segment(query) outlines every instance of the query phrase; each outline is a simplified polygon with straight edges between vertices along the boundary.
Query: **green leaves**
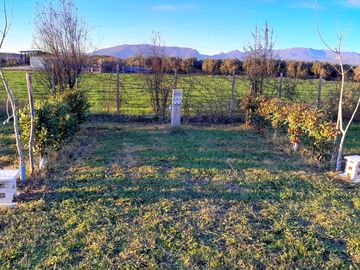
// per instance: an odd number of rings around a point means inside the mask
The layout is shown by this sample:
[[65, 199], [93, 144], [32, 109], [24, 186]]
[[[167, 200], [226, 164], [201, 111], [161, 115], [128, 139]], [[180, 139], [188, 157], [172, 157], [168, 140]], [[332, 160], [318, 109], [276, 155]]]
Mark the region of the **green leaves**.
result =
[[[84, 121], [85, 116], [88, 106], [84, 93], [80, 90], [74, 89], [70, 89], [48, 100], [35, 103], [35, 133], [34, 147], [35, 151], [42, 156], [46, 155], [49, 150], [58, 150], [64, 142], [72, 137], [79, 128], [80, 123]], [[21, 136], [26, 146], [30, 135], [30, 117], [29, 108], [27, 107], [20, 111], [19, 124], [21, 128]]]

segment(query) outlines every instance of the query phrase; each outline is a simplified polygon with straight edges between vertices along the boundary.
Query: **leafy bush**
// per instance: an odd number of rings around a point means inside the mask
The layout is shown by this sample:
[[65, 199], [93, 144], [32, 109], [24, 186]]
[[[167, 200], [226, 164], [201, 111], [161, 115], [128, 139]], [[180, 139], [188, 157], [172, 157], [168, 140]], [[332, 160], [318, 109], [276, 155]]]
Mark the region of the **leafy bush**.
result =
[[264, 117], [270, 123], [273, 128], [277, 129], [284, 128], [286, 124], [286, 119], [289, 112], [288, 113], [288, 108], [285, 104], [281, 99], [275, 98], [270, 99], [262, 98], [260, 103], [257, 114], [258, 113]]
[[[244, 108], [247, 109], [251, 108], [251, 119], [258, 119], [262, 117], [261, 128], [271, 127], [275, 130], [280, 130], [286, 133], [291, 143], [296, 144], [301, 143], [317, 153], [317, 156], [321, 159], [328, 159], [331, 155], [333, 142], [338, 132], [334, 123], [330, 121], [329, 115], [320, 110], [314, 109], [309, 107], [305, 104], [287, 102], [276, 98], [270, 98], [258, 97], [255, 101], [247, 102], [252, 105]], [[259, 120], [256, 124], [252, 123], [259, 130]]]
[[90, 107], [89, 103], [84, 91], [80, 89], [68, 89], [58, 95], [59, 102], [64, 102], [69, 106], [70, 110], [70, 112], [76, 115], [78, 123], [80, 124], [84, 122], [86, 115], [86, 114]]
[[[37, 102], [35, 103], [34, 136], [34, 150], [42, 157], [48, 154], [48, 150], [58, 150], [64, 142], [72, 137], [79, 128], [79, 126], [83, 121], [88, 107], [86, 99], [83, 93], [79, 90], [72, 89], [74, 90], [68, 90], [63, 93], [56, 96], [47, 101]], [[20, 111], [19, 123], [21, 130], [21, 136], [24, 142], [27, 146], [30, 134], [30, 128], [31, 128], [29, 107], [26, 107]]]

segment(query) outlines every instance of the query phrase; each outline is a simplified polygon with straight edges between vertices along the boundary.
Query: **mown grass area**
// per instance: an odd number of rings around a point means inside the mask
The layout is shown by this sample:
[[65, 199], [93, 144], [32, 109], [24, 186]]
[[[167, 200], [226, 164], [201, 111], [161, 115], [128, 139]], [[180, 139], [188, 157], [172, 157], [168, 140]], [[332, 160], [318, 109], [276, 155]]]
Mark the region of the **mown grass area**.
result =
[[3, 168], [9, 166], [14, 166], [16, 155], [16, 148], [14, 134], [12, 123], [5, 125], [4, 126], [3, 121], [5, 121], [7, 117], [6, 115], [0, 112], [0, 168]]
[[[53, 156], [43, 187], [33, 190], [25, 190], [20, 197], [17, 210], [0, 209], [0, 269], [144, 269], [358, 269], [360, 265], [360, 198], [359, 187], [340, 182], [334, 174], [312, 169], [304, 164], [300, 158], [291, 156], [252, 131], [239, 126], [186, 126], [177, 131], [172, 131], [165, 125], [88, 123], [84, 125], [72, 143], [64, 147], [58, 154]], [[358, 125], [349, 137], [348, 152], [354, 153], [359, 151], [360, 143], [355, 141], [359, 133]]]
[[[230, 103], [232, 83], [231, 77], [221, 76], [195, 75], [191, 76], [181, 75], [178, 82], [178, 88], [184, 89], [184, 102], [183, 106], [184, 112], [194, 116], [197, 113], [206, 114], [208, 109], [212, 112], [226, 112]], [[112, 113], [116, 112], [116, 74], [85, 74], [81, 81], [80, 86], [87, 91], [92, 113]], [[153, 114], [149, 93], [146, 89], [143, 75], [135, 74], [121, 74], [120, 80], [121, 84], [120, 88], [121, 94], [121, 110], [122, 114], [131, 115], [149, 115]], [[298, 80], [296, 91], [287, 93], [288, 80], [284, 80], [283, 85], [283, 97], [290, 95], [294, 101], [305, 102], [314, 105], [316, 101], [318, 84], [318, 80]], [[27, 95], [25, 75], [25, 71], [6, 71], [6, 75], [18, 101], [21, 104], [27, 104]], [[235, 90], [235, 94], [237, 101], [249, 94], [249, 82], [244, 78], [240, 77], [236, 79]], [[35, 100], [46, 99], [50, 92], [40, 83], [38, 73], [34, 72], [34, 86]], [[265, 93], [277, 95], [279, 87], [279, 79], [273, 79], [265, 82]], [[336, 82], [324, 82], [322, 91], [324, 99], [334, 94], [338, 86]], [[168, 79], [171, 86], [174, 79], [172, 75], [168, 75]], [[5, 99], [5, 93], [2, 99], [0, 95], [0, 107]], [[5, 91], [1, 90], [4, 87], [0, 84], [0, 91]]]

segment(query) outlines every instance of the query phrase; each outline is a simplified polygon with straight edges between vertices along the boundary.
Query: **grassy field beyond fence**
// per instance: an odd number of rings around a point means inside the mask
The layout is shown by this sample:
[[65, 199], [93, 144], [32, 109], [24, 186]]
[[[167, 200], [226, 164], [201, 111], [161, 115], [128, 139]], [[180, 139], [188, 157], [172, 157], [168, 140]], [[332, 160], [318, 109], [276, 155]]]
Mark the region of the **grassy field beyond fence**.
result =
[[[184, 98], [183, 111], [190, 116], [215, 113], [226, 114], [229, 108], [231, 97], [231, 90], [232, 78], [224, 76], [189, 75], [181, 75], [179, 78], [178, 88], [184, 89]], [[86, 90], [91, 104], [91, 112], [96, 113], [116, 113], [116, 74], [85, 74], [83, 80], [80, 86]], [[139, 74], [121, 74], [120, 79], [121, 105], [121, 114], [130, 115], [153, 115], [149, 93], [146, 89], [143, 75]], [[314, 106], [316, 102], [318, 84], [317, 80], [298, 80], [296, 90], [289, 88], [295, 81], [284, 80], [283, 85], [283, 96], [298, 102], [304, 102]], [[9, 83], [16, 96], [18, 103], [23, 104], [27, 103], [27, 96], [25, 76], [25, 71], [6, 71]], [[235, 97], [237, 102], [249, 93], [249, 84], [247, 80], [241, 77], [237, 77], [235, 87]], [[37, 73], [34, 73], [34, 88], [35, 100], [47, 98], [50, 91], [38, 83], [37, 77]], [[322, 92], [323, 99], [336, 95], [336, 90], [338, 87], [338, 82], [324, 82]], [[266, 82], [265, 87], [265, 94], [277, 96], [279, 89], [279, 82], [276, 78]], [[0, 86], [0, 106], [4, 107], [5, 98], [6, 96], [2, 85]], [[357, 84], [351, 82], [351, 89], [360, 89]], [[172, 75], [168, 75], [168, 79], [173, 80]]]

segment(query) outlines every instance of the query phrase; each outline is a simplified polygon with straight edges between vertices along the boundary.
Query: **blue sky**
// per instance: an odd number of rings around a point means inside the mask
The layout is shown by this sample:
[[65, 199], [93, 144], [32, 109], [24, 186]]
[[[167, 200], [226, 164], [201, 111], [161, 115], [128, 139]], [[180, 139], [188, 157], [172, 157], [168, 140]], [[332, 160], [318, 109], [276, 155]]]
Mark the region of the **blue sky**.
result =
[[[251, 33], [256, 25], [263, 25], [266, 20], [273, 27], [276, 38], [275, 47], [279, 49], [294, 47], [307, 47], [319, 49], [324, 48], [319, 39], [316, 32], [314, 5], [314, 0], [168, 0], [74, 0], [80, 13], [90, 27], [94, 43], [98, 49], [123, 44], [149, 43], [152, 31], [160, 31], [167, 46], [178, 46], [196, 48], [202, 53], [212, 54], [237, 49], [242, 50], [244, 43], [251, 38]], [[325, 37], [331, 45], [336, 45], [336, 35], [340, 32], [347, 31], [347, 38], [344, 45], [344, 50], [360, 52], [360, 0], [318, 0], [320, 26]], [[48, 2], [43, 0], [15, 0], [13, 23], [10, 33], [1, 51], [16, 51], [32, 48], [32, 39], [34, 11], [38, 2]]]

